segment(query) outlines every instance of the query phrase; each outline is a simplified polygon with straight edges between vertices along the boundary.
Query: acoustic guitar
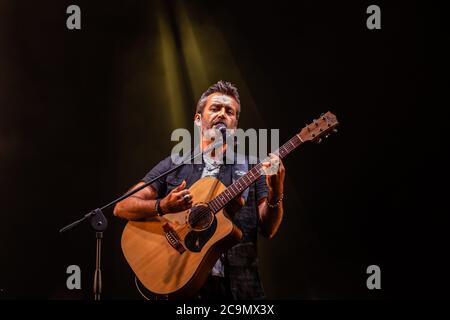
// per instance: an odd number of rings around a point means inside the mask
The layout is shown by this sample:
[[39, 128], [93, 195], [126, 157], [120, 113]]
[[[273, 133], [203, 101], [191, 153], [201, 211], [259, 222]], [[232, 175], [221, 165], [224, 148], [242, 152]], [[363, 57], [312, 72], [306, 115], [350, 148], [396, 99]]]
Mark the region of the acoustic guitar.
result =
[[[191, 186], [190, 190], [194, 201], [191, 209], [176, 213], [167, 214], [161, 217], [157, 216], [141, 221], [129, 221], [123, 231], [121, 244], [124, 255], [128, 263], [140, 281], [152, 294], [170, 299], [190, 298], [204, 285], [210, 271], [221, 254], [239, 242], [242, 237], [242, 232], [233, 222], [231, 218], [224, 210], [224, 206], [251, 185], [263, 174], [262, 163], [259, 163], [229, 186], [227, 187], [214, 177], [206, 177], [199, 180]], [[320, 142], [323, 137], [327, 137], [335, 128], [338, 124], [336, 117], [332, 113], [327, 112], [304, 128], [275, 152], [282, 159], [307, 140]]]

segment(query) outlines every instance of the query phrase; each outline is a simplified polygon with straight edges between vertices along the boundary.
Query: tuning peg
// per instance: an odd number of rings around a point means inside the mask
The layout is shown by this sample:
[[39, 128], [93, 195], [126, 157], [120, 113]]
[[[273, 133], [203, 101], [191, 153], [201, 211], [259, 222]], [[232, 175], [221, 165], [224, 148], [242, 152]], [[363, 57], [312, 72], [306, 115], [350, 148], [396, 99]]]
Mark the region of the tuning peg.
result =
[[319, 138], [317, 141], [318, 145], [319, 144], [322, 142], [322, 138]]
[[328, 134], [324, 137], [327, 138], [328, 138], [330, 134]]
[[337, 131], [338, 133], [338, 131], [335, 127], [332, 131], [336, 133]]

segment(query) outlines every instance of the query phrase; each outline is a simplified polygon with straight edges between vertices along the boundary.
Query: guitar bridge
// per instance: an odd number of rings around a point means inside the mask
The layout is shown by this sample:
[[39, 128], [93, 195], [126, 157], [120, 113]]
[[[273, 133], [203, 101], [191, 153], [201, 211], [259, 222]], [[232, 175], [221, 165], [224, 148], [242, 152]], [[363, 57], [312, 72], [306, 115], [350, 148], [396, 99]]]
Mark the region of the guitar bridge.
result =
[[164, 223], [163, 225], [163, 229], [165, 233], [165, 236], [170, 245], [181, 254], [185, 252], [186, 250], [184, 246], [182, 244], [178, 235], [174, 229], [168, 224], [170, 223]]

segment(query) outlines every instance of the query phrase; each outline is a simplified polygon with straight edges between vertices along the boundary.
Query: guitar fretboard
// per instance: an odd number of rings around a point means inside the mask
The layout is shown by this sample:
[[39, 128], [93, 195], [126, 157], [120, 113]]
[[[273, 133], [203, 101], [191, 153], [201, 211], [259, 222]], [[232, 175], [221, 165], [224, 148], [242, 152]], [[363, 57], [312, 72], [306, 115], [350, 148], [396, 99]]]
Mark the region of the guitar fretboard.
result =
[[[210, 207], [214, 212], [218, 212], [220, 210], [230, 201], [246, 189], [253, 183], [263, 174], [262, 167], [262, 163], [259, 163], [250, 170], [248, 172], [233, 183], [217, 196], [208, 203]], [[272, 152], [277, 155], [282, 159], [288, 155], [292, 151], [302, 144], [303, 142], [299, 136], [300, 135], [296, 135], [288, 141], [277, 150], [278, 151]], [[267, 158], [261, 162], [263, 162], [270, 158]]]

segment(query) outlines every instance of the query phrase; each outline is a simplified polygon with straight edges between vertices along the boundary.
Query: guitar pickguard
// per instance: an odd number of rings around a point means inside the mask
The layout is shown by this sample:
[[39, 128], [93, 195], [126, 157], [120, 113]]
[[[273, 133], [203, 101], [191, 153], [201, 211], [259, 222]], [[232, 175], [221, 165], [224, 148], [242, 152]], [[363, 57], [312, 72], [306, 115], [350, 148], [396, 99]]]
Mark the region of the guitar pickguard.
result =
[[189, 250], [193, 252], [200, 252], [204, 246], [208, 241], [214, 234], [216, 230], [217, 226], [217, 220], [215, 216], [214, 219], [212, 223], [208, 229], [201, 231], [190, 231], [186, 236], [184, 240], [185, 247]]

